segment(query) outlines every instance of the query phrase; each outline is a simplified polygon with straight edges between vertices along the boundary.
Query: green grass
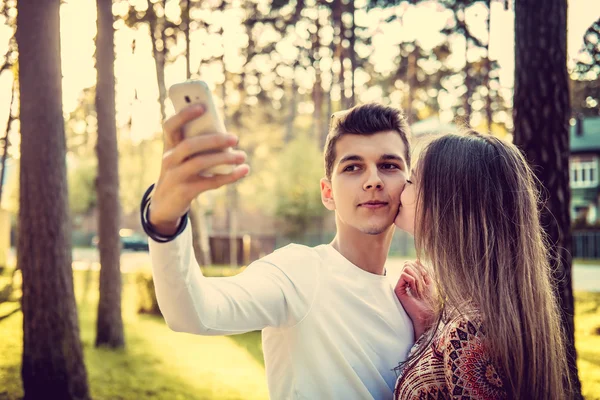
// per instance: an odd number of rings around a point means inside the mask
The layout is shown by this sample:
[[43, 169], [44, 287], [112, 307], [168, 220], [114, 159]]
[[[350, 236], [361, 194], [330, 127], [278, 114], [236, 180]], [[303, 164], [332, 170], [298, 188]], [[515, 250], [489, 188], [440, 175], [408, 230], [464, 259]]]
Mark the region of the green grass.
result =
[[[81, 336], [92, 397], [97, 400], [136, 399], [162, 399], [166, 400], [187, 399], [268, 399], [259, 331], [231, 337], [206, 337], [172, 332], [160, 317], [136, 314], [133, 275], [124, 275], [123, 311], [126, 339], [126, 349], [117, 351], [94, 347], [96, 308], [98, 298], [97, 272], [75, 271], [75, 284], [80, 320]], [[22, 347], [22, 314], [18, 313], [0, 322], [0, 400], [20, 399], [23, 395], [20, 376], [20, 366]]]
[[579, 258], [577, 259], [573, 259], [573, 264], [579, 266], [596, 266], [600, 265], [600, 260], [596, 259], [583, 259]]
[[575, 318], [576, 330], [576, 344], [578, 355], [578, 366], [580, 379], [582, 383], [582, 390], [586, 399], [591, 400], [600, 400], [600, 293], [575, 292], [576, 310]]
[[[80, 320], [81, 334], [92, 397], [97, 400], [140, 399], [162, 399], [166, 400], [187, 399], [268, 399], [259, 331], [228, 337], [205, 337], [171, 332], [160, 317], [135, 314], [136, 305], [134, 275], [124, 275], [123, 312], [127, 345], [124, 350], [115, 351], [94, 347], [96, 309], [98, 293], [96, 272], [76, 271], [74, 275]], [[585, 398], [589, 400], [600, 400], [600, 293], [576, 292], [576, 339], [578, 354], [578, 365]], [[18, 312], [0, 322], [0, 400], [15, 400], [23, 397], [20, 374], [22, 343], [22, 314]], [[204, 273], [210, 276], [228, 272], [215, 269]]]

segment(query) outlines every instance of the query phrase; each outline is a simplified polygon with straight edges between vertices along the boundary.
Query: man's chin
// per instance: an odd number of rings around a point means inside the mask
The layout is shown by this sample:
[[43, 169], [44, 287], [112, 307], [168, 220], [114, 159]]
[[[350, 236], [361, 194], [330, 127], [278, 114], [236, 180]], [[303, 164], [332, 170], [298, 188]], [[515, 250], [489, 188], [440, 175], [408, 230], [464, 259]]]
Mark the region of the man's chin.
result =
[[370, 235], [378, 235], [383, 234], [388, 232], [391, 227], [393, 227], [393, 224], [382, 224], [380, 225], [375, 225], [366, 227], [362, 229], [361, 228], [362, 233]]

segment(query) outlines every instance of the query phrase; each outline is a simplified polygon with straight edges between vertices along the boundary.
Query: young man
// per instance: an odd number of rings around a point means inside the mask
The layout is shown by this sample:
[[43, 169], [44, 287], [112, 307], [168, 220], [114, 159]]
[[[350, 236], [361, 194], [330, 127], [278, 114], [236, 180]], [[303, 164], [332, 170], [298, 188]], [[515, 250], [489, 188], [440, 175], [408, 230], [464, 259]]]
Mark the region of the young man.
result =
[[200, 152], [222, 149], [236, 144], [236, 138], [222, 134], [208, 135], [182, 140], [180, 130], [184, 123], [200, 115], [203, 110], [188, 108], [165, 123], [165, 151], [160, 178], [151, 199], [146, 194], [142, 209], [143, 224], [151, 237], [150, 248], [156, 292], [160, 308], [169, 327], [176, 331], [205, 335], [226, 335], [261, 330], [269, 392], [272, 399], [392, 399], [396, 376], [393, 370], [406, 356], [414, 341], [412, 324], [394, 293], [394, 284], [385, 274], [384, 266], [394, 231], [393, 223], [398, 211], [400, 195], [406, 182], [409, 163], [408, 125], [397, 109], [369, 103], [333, 116], [325, 150], [325, 177], [320, 181], [323, 205], [335, 213], [337, 233], [332, 243], [311, 248], [292, 244], [254, 262], [240, 275], [224, 278], [205, 278], [194, 258], [190, 229], [185, 226], [189, 204], [200, 193], [238, 180], [248, 173], [247, 165], [240, 165], [230, 175], [208, 178], [199, 174], [204, 170], [218, 164], [242, 164], [246, 156], [240, 152], [223, 152], [191, 157]]

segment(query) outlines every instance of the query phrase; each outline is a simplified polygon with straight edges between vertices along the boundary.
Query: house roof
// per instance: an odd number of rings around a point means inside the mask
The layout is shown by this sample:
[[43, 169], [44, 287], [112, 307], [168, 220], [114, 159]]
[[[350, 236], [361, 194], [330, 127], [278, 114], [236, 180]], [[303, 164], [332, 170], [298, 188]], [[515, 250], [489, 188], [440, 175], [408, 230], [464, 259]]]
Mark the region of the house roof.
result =
[[600, 117], [587, 117], [581, 120], [583, 127], [583, 135], [579, 136], [576, 135], [576, 125], [572, 125], [570, 128], [570, 148], [572, 153], [596, 151], [600, 151]]

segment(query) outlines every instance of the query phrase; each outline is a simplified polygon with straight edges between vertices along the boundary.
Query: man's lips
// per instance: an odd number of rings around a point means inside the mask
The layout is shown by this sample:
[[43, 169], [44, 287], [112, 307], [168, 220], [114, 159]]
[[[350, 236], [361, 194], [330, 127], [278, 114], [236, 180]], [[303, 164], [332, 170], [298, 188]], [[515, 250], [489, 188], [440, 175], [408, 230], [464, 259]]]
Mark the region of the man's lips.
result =
[[384, 207], [388, 205], [389, 203], [381, 201], [367, 201], [369, 202], [361, 203], [360, 202], [359, 207], [362, 207], [371, 209], [375, 209]]

